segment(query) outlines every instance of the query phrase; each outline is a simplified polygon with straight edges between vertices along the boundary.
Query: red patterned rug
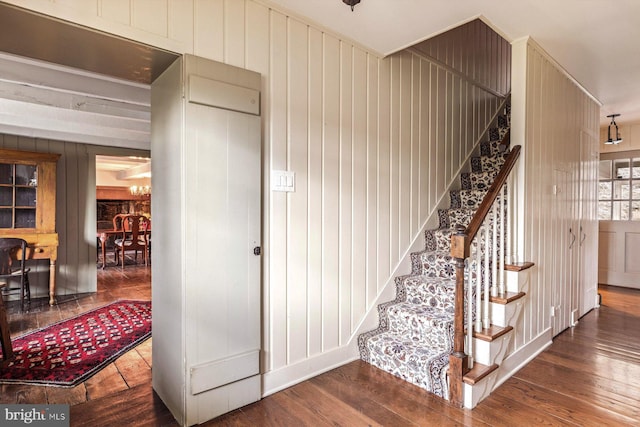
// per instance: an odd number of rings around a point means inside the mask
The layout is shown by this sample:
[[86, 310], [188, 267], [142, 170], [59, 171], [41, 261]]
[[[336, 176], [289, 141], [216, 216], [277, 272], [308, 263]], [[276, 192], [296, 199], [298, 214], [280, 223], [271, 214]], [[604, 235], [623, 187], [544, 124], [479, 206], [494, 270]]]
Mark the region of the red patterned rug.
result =
[[151, 302], [122, 300], [29, 333], [12, 340], [15, 357], [6, 367], [0, 368], [0, 383], [42, 384], [72, 387], [86, 380], [124, 353], [151, 336]]

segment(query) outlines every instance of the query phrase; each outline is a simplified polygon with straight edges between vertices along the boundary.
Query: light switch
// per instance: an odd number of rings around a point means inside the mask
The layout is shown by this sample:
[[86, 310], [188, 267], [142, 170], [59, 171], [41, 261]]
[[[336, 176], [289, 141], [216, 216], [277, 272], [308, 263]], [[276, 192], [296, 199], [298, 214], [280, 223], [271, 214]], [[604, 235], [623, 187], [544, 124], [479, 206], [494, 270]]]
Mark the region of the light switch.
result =
[[271, 178], [272, 186], [272, 191], [295, 192], [295, 172], [289, 171], [281, 171], [273, 170]]

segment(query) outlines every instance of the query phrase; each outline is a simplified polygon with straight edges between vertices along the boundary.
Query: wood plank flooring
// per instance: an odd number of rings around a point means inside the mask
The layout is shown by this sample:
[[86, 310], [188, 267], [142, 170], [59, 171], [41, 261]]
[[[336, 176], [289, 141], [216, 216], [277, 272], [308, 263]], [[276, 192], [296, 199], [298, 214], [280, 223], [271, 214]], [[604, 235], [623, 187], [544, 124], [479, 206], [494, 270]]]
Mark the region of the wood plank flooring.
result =
[[[520, 426], [540, 425], [561, 426], [607, 426], [640, 425], [640, 332], [640, 290], [601, 286], [602, 306], [583, 317], [577, 326], [560, 334], [549, 348], [505, 383], [474, 410], [458, 409], [439, 398], [360, 361], [355, 361], [265, 398], [258, 402], [207, 422], [204, 426]], [[66, 402], [71, 404], [72, 426], [177, 426], [176, 422], [152, 389], [150, 380], [151, 350], [150, 340], [123, 356], [95, 377], [75, 389], [65, 389], [48, 387], [2, 386], [2, 402]], [[63, 303], [51, 309], [44, 307], [41, 316], [36, 312], [34, 320], [25, 320], [15, 313], [11, 315], [12, 326], [23, 322], [41, 326], [44, 322], [85, 311], [93, 304], [103, 305], [111, 298], [150, 298], [149, 272], [142, 268], [128, 267], [122, 277], [113, 268], [100, 275], [99, 293]], [[126, 278], [129, 284], [117, 283]]]

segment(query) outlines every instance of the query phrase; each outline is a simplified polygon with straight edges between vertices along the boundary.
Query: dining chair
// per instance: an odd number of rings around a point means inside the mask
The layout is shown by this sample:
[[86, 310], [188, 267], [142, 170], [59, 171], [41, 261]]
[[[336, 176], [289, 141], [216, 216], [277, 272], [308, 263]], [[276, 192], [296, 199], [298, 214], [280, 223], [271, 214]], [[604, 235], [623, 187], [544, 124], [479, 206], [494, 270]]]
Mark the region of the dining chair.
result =
[[121, 261], [121, 266], [124, 270], [125, 251], [134, 251], [134, 261], [137, 263], [138, 250], [142, 252], [145, 266], [148, 266], [148, 256], [149, 242], [147, 228], [147, 218], [142, 215], [125, 215], [123, 218], [123, 230], [119, 238], [116, 238], [115, 243], [116, 265]]
[[[8, 294], [14, 291], [19, 291], [21, 304], [21, 312], [25, 311], [25, 300], [30, 307], [31, 297], [29, 279], [28, 274], [30, 269], [25, 266], [27, 248], [27, 244], [25, 240], [20, 238], [0, 238], [0, 281], [7, 283], [3, 290], [3, 294]], [[19, 284], [11, 288], [11, 282], [18, 278]]]

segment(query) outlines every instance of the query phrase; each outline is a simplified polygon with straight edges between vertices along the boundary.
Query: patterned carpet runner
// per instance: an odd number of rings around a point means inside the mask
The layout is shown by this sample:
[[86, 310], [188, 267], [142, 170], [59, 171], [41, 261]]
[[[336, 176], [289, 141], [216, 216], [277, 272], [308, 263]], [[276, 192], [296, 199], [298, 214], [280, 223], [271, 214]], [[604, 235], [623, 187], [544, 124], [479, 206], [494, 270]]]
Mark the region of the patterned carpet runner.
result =
[[121, 300], [19, 337], [12, 340], [15, 357], [6, 367], [0, 368], [0, 383], [42, 384], [72, 387], [86, 380], [113, 361], [121, 355], [151, 336], [151, 302], [143, 301]]
[[412, 264], [411, 274], [396, 278], [396, 299], [378, 306], [379, 327], [363, 334], [357, 337], [361, 359], [375, 366], [423, 388], [443, 398], [448, 399], [447, 369], [453, 345], [453, 334], [455, 274], [454, 262], [450, 255], [450, 239], [456, 225], [468, 225], [503, 163], [507, 152], [500, 142], [509, 129], [508, 106], [505, 115], [497, 117], [497, 127], [490, 129], [488, 141], [481, 143], [481, 155], [471, 159], [472, 172], [461, 174], [461, 189], [450, 192], [450, 208], [439, 211], [439, 228], [425, 231], [425, 251], [411, 254]]

